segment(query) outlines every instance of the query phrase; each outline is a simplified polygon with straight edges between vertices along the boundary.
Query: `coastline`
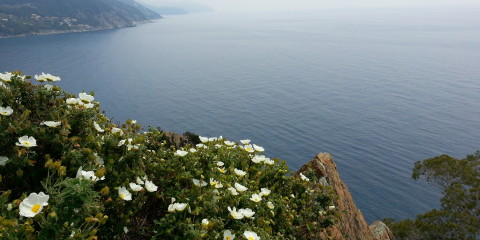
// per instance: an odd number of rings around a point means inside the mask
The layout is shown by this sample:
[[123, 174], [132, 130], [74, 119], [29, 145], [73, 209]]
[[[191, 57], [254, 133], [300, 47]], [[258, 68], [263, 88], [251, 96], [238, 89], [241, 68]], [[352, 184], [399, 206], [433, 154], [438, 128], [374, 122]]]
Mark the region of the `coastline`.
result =
[[40, 36], [51, 35], [69, 33], [74, 33], [87, 32], [98, 31], [109, 30], [118, 28], [135, 27], [140, 24], [143, 24], [152, 23], [158, 20], [163, 19], [161, 18], [157, 18], [159, 19], [154, 19], [141, 21], [133, 22], [132, 25], [117, 26], [101, 27], [91, 27], [83, 29], [60, 30], [54, 30], [46, 31], [31, 33], [20, 34], [14, 35], [0, 36], [0, 39], [15, 38], [34, 36]]

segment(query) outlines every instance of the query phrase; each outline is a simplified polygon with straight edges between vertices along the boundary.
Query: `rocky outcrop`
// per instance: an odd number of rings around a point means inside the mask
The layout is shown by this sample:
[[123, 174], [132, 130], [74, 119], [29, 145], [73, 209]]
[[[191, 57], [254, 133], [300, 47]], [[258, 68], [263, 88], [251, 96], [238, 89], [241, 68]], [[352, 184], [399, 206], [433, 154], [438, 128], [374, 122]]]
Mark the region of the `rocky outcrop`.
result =
[[375, 222], [369, 226], [370, 230], [373, 232], [376, 239], [377, 240], [394, 240], [395, 238], [393, 234], [386, 224], [381, 221], [377, 221]]
[[166, 136], [169, 141], [169, 143], [177, 149], [179, 149], [187, 145], [191, 145], [194, 146], [198, 143], [200, 143], [200, 141], [198, 135], [188, 132], [186, 132], [182, 135], [173, 132], [167, 131], [165, 131], [164, 134]]
[[328, 153], [320, 153], [312, 160], [301, 168], [297, 173], [303, 172], [309, 169], [313, 169], [322, 184], [331, 186], [338, 197], [333, 201], [339, 213], [338, 220], [336, 224], [324, 230], [321, 235], [323, 239], [346, 240], [393, 240], [394, 238], [387, 226], [380, 222], [370, 228], [365, 220], [363, 215], [356, 206], [346, 184], [341, 180], [332, 156]]

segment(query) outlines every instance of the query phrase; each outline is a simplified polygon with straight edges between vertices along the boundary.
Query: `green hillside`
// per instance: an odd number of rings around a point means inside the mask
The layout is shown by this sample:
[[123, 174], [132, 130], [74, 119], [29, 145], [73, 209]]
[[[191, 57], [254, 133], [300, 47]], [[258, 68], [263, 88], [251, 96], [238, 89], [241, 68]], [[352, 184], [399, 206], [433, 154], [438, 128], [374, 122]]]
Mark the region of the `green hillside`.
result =
[[136, 23], [161, 18], [161, 16], [137, 3], [133, 0], [4, 0], [0, 2], [0, 37], [43, 34], [59, 32], [82, 31], [87, 31], [130, 26], [134, 26]]

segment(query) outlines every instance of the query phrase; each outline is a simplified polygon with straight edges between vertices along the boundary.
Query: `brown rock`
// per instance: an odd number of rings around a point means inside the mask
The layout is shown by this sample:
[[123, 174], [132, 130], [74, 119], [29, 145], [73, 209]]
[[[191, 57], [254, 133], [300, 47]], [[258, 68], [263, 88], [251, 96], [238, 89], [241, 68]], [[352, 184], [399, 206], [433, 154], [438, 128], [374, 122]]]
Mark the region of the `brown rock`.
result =
[[336, 208], [339, 212], [339, 217], [337, 222], [332, 226], [324, 230], [321, 235], [323, 239], [348, 240], [378, 240], [374, 234], [370, 229], [361, 212], [356, 206], [350, 193], [345, 183], [341, 179], [338, 173], [336, 165], [333, 161], [333, 157], [328, 153], [320, 153], [312, 160], [301, 168], [297, 173], [303, 172], [309, 169], [314, 169], [322, 184], [331, 186], [337, 195], [337, 197], [334, 201]]
[[179, 149], [187, 145], [194, 145], [200, 142], [199, 139], [198, 135], [188, 132], [186, 132], [182, 135], [173, 132], [165, 131], [164, 134], [168, 139], [171, 145], [172, 145], [177, 149]]
[[381, 221], [376, 221], [368, 227], [370, 228], [376, 238], [376, 240], [395, 240], [395, 238], [391, 231], [386, 224]]

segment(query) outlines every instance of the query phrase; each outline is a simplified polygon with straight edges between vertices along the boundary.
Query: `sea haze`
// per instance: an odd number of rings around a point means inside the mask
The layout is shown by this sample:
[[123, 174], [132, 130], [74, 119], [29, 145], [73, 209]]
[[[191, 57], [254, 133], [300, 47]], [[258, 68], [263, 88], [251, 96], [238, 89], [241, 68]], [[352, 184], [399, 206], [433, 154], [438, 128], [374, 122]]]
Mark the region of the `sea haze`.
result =
[[206, 136], [223, 136], [231, 140], [249, 139], [265, 148], [267, 156], [285, 159], [293, 171], [321, 152], [332, 152], [342, 177], [348, 185], [358, 206], [370, 222], [383, 217], [407, 218], [439, 206], [440, 191], [425, 183], [411, 180], [411, 172], [414, 162], [445, 153], [461, 158], [480, 149], [480, 9], [451, 9], [347, 10], [224, 15], [219, 13], [170, 16], [156, 22], [135, 27], [107, 31], [5, 39], [0, 39], [0, 71], [22, 70], [25, 74], [52, 73], [62, 76], [60, 86], [71, 92], [93, 91], [103, 110], [116, 121], [135, 119], [145, 126], [152, 125], [180, 133], [189, 131]]

